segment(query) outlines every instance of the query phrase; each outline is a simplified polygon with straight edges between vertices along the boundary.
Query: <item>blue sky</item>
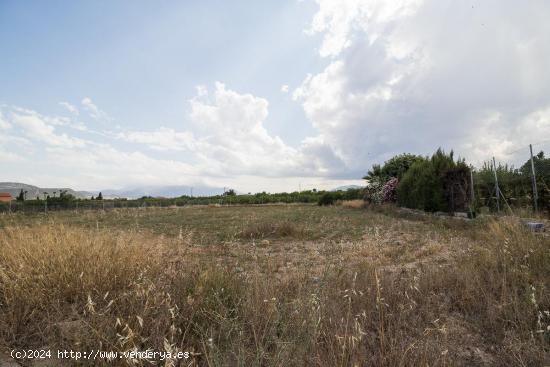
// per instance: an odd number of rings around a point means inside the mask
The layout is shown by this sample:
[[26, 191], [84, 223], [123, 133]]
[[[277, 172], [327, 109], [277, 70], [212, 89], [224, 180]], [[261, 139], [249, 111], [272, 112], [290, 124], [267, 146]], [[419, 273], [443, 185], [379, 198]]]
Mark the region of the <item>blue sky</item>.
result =
[[266, 124], [271, 131], [296, 144], [308, 133], [312, 133], [311, 124], [306, 123], [302, 109], [279, 91], [282, 84], [299, 85], [307, 73], [320, 71], [323, 63], [317, 56], [318, 37], [307, 36], [303, 32], [314, 9], [314, 4], [294, 1], [255, 2], [249, 1], [154, 2], [144, 1], [32, 2], [4, 1], [0, 6], [0, 36], [4, 57], [0, 60], [1, 80], [0, 100], [51, 113], [59, 112], [58, 102], [67, 100], [76, 103], [88, 95], [115, 118], [119, 125], [144, 128], [162, 124], [174, 127], [181, 126], [187, 107], [184, 102], [194, 96], [196, 84], [210, 85], [220, 79], [235, 89], [266, 97], [274, 107]]
[[42, 186], [67, 186], [90, 190], [148, 185], [232, 186], [241, 191], [276, 191], [310, 187], [326, 188], [358, 182], [370, 165], [405, 151], [426, 155], [441, 145], [478, 164], [494, 155], [505, 162], [520, 163], [524, 156], [511, 153], [550, 134], [550, 78], [545, 68], [550, 64], [550, 27], [543, 14], [550, 14], [550, 5], [543, 0], [520, 4], [514, 1], [376, 0], [191, 1], [0, 1], [0, 161], [4, 167], [0, 181], [19, 181]]

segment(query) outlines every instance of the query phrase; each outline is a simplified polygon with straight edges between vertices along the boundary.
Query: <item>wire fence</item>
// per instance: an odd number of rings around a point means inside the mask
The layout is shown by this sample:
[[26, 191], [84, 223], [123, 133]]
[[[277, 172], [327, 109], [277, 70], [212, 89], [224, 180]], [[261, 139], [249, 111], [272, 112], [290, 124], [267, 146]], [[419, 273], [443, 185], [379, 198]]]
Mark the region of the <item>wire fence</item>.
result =
[[545, 156], [544, 151], [548, 151], [550, 144], [546, 141], [531, 145], [506, 153], [510, 160], [506, 161], [492, 157], [480, 167], [472, 169], [470, 186], [472, 187], [470, 200], [473, 206], [477, 208], [482, 212], [505, 212], [517, 215], [537, 215], [548, 216], [550, 212], [550, 158]]

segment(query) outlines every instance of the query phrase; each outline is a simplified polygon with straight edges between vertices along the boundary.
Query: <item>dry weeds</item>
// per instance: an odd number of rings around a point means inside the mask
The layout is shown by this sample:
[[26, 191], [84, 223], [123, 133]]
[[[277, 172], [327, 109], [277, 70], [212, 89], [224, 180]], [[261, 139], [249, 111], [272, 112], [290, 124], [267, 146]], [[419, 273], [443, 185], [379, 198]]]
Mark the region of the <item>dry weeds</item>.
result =
[[[191, 365], [312, 365], [325, 366], [372, 365], [376, 366], [503, 365], [542, 366], [549, 356], [550, 328], [550, 238], [529, 233], [518, 223], [507, 219], [484, 222], [477, 226], [392, 217], [390, 213], [366, 213], [370, 224], [362, 228], [362, 238], [353, 241], [324, 238], [310, 241], [308, 222], [260, 221], [247, 223], [234, 240], [206, 246], [195, 243], [198, 235], [181, 229], [169, 236], [142, 229], [91, 229], [52, 221], [28, 226], [4, 227], [0, 241], [0, 343], [5, 349], [43, 347], [79, 350], [96, 349], [123, 351], [139, 349], [192, 351]], [[258, 238], [269, 238], [269, 246], [256, 246]], [[121, 359], [109, 365], [132, 363]]]

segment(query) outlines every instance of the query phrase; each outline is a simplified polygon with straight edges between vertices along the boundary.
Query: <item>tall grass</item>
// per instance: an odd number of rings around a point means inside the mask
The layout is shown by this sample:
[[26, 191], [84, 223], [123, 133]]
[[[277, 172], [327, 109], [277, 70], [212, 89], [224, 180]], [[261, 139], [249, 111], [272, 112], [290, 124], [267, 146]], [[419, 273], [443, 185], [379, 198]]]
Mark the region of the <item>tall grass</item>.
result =
[[[129, 231], [90, 230], [53, 224], [29, 228], [13, 227], [3, 230], [0, 242], [0, 342], [5, 348], [43, 347], [79, 350], [96, 349], [123, 351], [134, 350], [179, 350], [193, 352], [186, 364], [221, 366], [314, 365], [323, 366], [371, 365], [375, 366], [444, 365], [542, 365], [549, 352], [550, 296], [548, 292], [550, 273], [549, 238], [528, 233], [517, 222], [489, 222], [487, 230], [480, 233], [481, 241], [464, 250], [457, 260], [444, 265], [430, 264], [412, 268], [374, 267], [366, 263], [352, 267], [328, 266], [321, 277], [313, 278], [306, 268], [278, 281], [255, 269], [240, 273], [207, 257], [193, 259], [193, 244], [184, 236], [168, 238]], [[132, 364], [131, 360], [118, 360], [110, 364]], [[259, 229], [245, 235], [262, 235], [265, 231]], [[164, 361], [169, 366], [177, 361]]]

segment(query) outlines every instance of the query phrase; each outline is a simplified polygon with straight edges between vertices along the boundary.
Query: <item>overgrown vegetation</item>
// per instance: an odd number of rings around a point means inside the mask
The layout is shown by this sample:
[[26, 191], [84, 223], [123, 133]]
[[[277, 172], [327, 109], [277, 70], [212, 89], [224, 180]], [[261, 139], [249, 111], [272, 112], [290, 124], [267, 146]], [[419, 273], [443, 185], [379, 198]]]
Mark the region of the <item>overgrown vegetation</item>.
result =
[[[377, 203], [394, 202], [406, 207], [430, 211], [468, 211], [473, 213], [482, 209], [495, 211], [497, 207], [497, 196], [495, 176], [495, 170], [492, 162], [485, 162], [481, 168], [473, 170], [474, 193], [475, 201], [471, 203], [470, 196], [472, 190], [470, 176], [471, 167], [463, 160], [454, 160], [453, 153], [446, 154], [440, 149], [431, 157], [421, 157], [409, 154], [403, 154], [393, 157], [382, 165], [374, 165], [364, 178], [369, 182], [365, 191], [365, 199], [369, 202]], [[500, 193], [498, 197], [501, 209], [510, 210], [533, 207], [533, 195], [531, 161], [526, 161], [519, 169], [506, 165], [498, 164], [496, 170]], [[535, 168], [538, 197], [538, 207], [543, 212], [550, 213], [550, 189], [548, 185], [550, 181], [550, 159], [544, 157], [544, 153], [540, 152], [532, 160]], [[397, 182], [396, 201], [391, 195], [387, 197], [388, 188], [383, 188], [391, 181], [393, 185]]]
[[[69, 216], [59, 213], [48, 220], [43, 216], [29, 217], [29, 227], [5, 224], [0, 239], [0, 343], [6, 348], [97, 349], [119, 351], [152, 349], [193, 352], [184, 365], [309, 365], [328, 366], [361, 365], [388, 366], [411, 365], [511, 365], [538, 366], [548, 357], [550, 341], [550, 267], [549, 238], [526, 232], [521, 224], [505, 218], [478, 224], [428, 217], [401, 219], [399, 212], [386, 208], [383, 214], [332, 207], [304, 206], [292, 222], [279, 221], [274, 207], [246, 208], [252, 216], [239, 229], [217, 218], [206, 231], [237, 231], [241, 242], [213, 241], [210, 246], [196, 245], [202, 233], [190, 230], [154, 234], [145, 227], [116, 226], [125, 216], [111, 217], [107, 228], [100, 212], [90, 212]], [[361, 234], [351, 242], [343, 241], [351, 217], [362, 221]], [[181, 220], [192, 221], [192, 216], [239, 209], [214, 207], [182, 212]], [[320, 221], [320, 228], [332, 225], [331, 232], [342, 234], [328, 241], [329, 233], [311, 243], [310, 239]], [[263, 236], [272, 240], [266, 247], [256, 247], [251, 239]], [[88, 365], [108, 364], [104, 361], [80, 361]], [[163, 209], [155, 209], [141, 215], [159, 215]], [[72, 217], [77, 216], [92, 223], [88, 226]], [[133, 364], [124, 359], [109, 364]], [[165, 361], [167, 365], [175, 365], [177, 361]], [[164, 209], [173, 215], [176, 209]]]
[[401, 206], [433, 212], [440, 211], [453, 211], [457, 208], [463, 210], [467, 199], [467, 193], [469, 170], [464, 161], [459, 160], [455, 162], [452, 151], [450, 154], [445, 154], [442, 150], [438, 150], [430, 159], [424, 159], [417, 161], [407, 170], [399, 184], [397, 191], [397, 201]]

